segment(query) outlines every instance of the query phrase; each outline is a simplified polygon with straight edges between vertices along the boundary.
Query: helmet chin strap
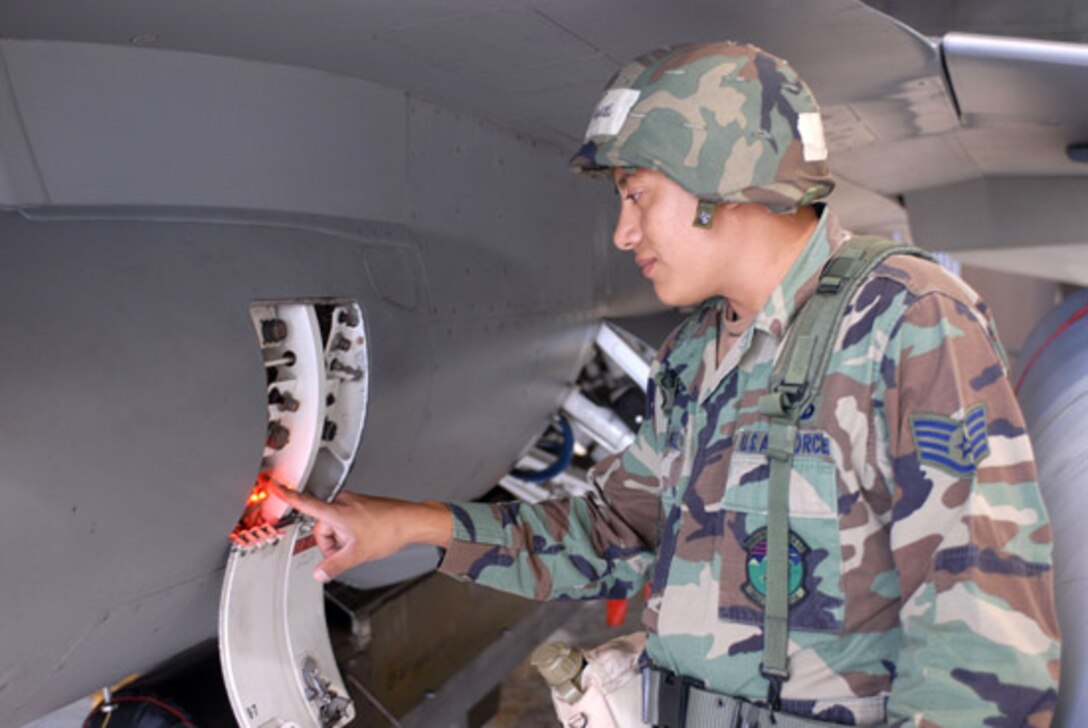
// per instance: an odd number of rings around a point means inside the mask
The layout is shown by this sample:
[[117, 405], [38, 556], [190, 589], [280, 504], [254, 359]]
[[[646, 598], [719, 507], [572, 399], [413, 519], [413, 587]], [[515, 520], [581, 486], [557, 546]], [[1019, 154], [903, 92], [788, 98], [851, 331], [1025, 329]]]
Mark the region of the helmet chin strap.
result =
[[717, 205], [710, 201], [704, 200], [700, 200], [697, 207], [695, 217], [692, 223], [694, 227], [707, 229], [712, 228], [713, 220]]

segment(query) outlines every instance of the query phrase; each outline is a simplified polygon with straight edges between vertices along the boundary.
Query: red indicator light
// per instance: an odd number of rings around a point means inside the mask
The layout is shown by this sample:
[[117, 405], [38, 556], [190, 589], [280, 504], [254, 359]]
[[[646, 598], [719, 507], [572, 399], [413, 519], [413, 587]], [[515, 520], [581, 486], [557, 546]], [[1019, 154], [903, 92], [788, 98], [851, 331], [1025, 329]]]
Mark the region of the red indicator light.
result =
[[246, 499], [244, 510], [232, 534], [236, 534], [258, 528], [264, 525], [276, 523], [283, 516], [287, 509], [287, 504], [274, 498], [267, 485], [273, 481], [273, 475], [269, 472], [261, 472]]

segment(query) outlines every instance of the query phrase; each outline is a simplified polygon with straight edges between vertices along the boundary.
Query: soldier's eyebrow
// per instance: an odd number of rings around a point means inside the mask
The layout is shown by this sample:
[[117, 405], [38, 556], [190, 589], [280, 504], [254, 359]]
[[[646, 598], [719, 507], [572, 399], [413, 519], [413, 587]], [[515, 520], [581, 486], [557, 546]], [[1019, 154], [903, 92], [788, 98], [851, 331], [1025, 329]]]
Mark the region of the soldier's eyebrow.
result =
[[636, 177], [641, 170], [636, 167], [622, 166], [624, 167], [613, 167], [613, 173], [614, 191], [620, 195], [626, 194], [627, 190], [630, 185], [632, 178]]

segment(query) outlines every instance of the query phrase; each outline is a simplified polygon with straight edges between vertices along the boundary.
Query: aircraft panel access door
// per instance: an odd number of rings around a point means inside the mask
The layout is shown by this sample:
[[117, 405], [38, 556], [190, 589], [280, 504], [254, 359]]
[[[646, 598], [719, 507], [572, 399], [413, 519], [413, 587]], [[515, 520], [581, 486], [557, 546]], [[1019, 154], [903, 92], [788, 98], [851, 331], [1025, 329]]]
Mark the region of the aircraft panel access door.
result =
[[260, 471], [240, 522], [231, 536], [232, 545], [223, 584], [219, 623], [221, 667], [237, 722], [247, 728], [338, 727], [353, 720], [354, 709], [334, 659], [324, 618], [322, 586], [311, 575], [321, 558], [312, 533], [313, 522], [270, 496], [263, 486], [270, 480], [329, 501], [339, 492], [354, 461], [365, 420], [369, 370], [363, 314], [357, 302], [261, 302], [251, 305], [251, 317], [258, 336], [267, 381], [269, 426]]

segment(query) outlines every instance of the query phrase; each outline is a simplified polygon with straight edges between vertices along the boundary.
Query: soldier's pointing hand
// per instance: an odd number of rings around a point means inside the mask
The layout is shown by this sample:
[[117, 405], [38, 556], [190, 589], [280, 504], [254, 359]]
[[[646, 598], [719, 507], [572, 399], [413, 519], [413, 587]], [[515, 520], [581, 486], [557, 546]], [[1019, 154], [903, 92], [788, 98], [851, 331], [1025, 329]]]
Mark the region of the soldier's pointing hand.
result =
[[316, 519], [313, 533], [324, 560], [315, 568], [314, 579], [326, 582], [358, 564], [390, 556], [409, 544], [422, 543], [444, 548], [448, 546], [452, 532], [452, 517], [447, 506], [435, 501], [416, 503], [394, 499], [341, 492], [332, 502], [327, 503], [310, 495], [285, 488], [274, 482], [268, 484], [269, 492], [298, 511]]

